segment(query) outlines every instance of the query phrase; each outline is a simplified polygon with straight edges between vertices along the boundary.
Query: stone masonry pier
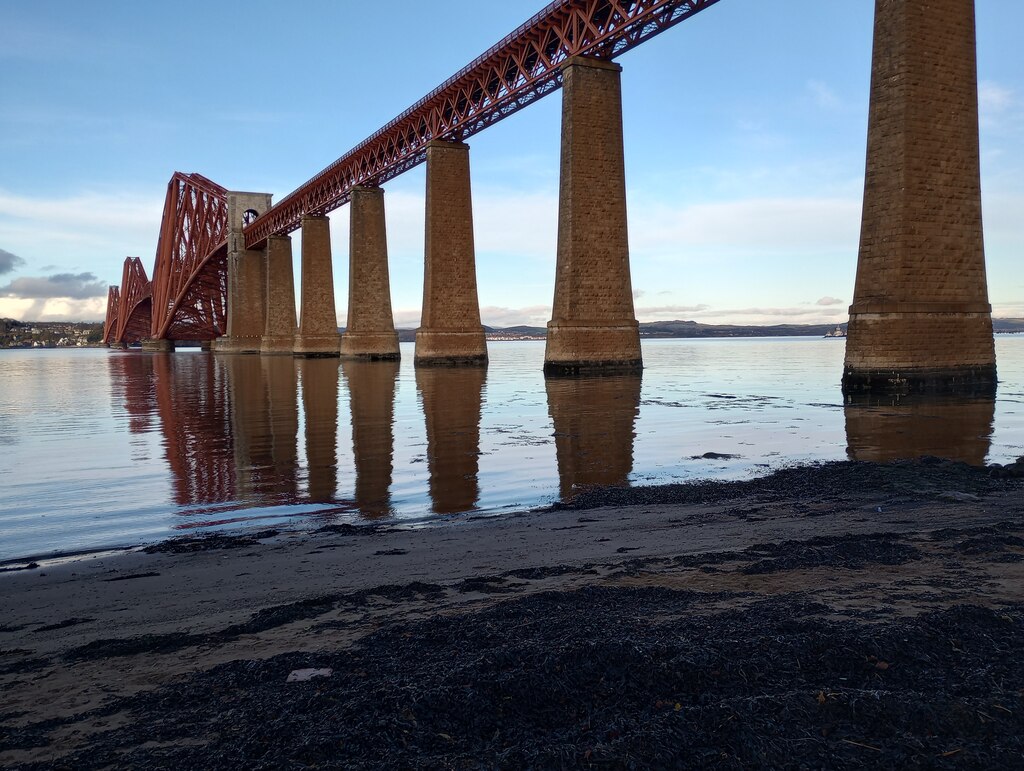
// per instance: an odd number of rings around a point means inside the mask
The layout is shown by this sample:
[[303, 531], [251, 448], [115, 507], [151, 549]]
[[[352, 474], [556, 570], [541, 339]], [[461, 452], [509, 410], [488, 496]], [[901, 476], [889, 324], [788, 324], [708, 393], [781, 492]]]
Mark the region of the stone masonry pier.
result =
[[228, 209], [228, 278], [226, 334], [214, 342], [213, 350], [218, 353], [260, 353], [265, 326], [266, 255], [263, 250], [246, 250], [244, 244], [243, 229], [247, 215], [261, 214], [271, 207], [271, 195], [260, 193], [232, 192], [227, 195]]
[[563, 65], [563, 97], [557, 259], [552, 321], [548, 325], [544, 372], [548, 375], [570, 375], [603, 372], [633, 372], [642, 369], [638, 323], [635, 319], [629, 266], [620, 75], [621, 68], [614, 63], [575, 56]]
[[356, 187], [351, 190], [350, 207], [350, 237], [348, 315], [346, 331], [341, 339], [341, 354], [349, 358], [382, 359], [396, 359], [400, 357], [398, 337], [394, 326], [390, 290], [384, 198], [384, 190], [372, 187]]
[[340, 336], [338, 332], [334, 292], [331, 241], [328, 217], [320, 215], [305, 215], [302, 220], [301, 266], [301, 301], [299, 331], [295, 338], [294, 353], [299, 357], [340, 356]]
[[876, 4], [864, 206], [856, 283], [849, 325], [843, 381], [843, 392], [993, 392], [996, 380], [994, 345], [982, 237], [974, 0], [880, 0]]
[[416, 366], [443, 366], [487, 364], [487, 353], [479, 307], [476, 278], [469, 159], [469, 147], [463, 143], [432, 141], [427, 146], [424, 286], [421, 325], [416, 334], [415, 362]]

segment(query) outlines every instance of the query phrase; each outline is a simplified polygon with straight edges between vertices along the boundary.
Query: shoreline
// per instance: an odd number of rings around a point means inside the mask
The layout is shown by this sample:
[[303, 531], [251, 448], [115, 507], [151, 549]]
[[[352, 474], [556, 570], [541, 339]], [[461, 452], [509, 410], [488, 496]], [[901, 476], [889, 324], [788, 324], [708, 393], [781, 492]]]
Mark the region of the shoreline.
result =
[[[979, 664], [1024, 651], [1024, 499], [1022, 478], [932, 459], [883, 465], [847, 462], [784, 469], [752, 480], [595, 490], [552, 508], [417, 527], [334, 525], [309, 532], [263, 531], [163, 541], [146, 547], [0, 574], [0, 685], [6, 697], [0, 716], [0, 764], [16, 767], [206, 764], [276, 764], [318, 757], [305, 743], [257, 749], [250, 741], [263, 702], [277, 705], [259, 720], [297, 720], [318, 737], [337, 717], [326, 705], [364, 704], [369, 695], [396, 687], [374, 646], [392, 651], [412, 705], [436, 699], [484, 658], [515, 647], [522, 662], [505, 662], [520, 680], [485, 698], [481, 673], [468, 685], [479, 707], [504, 708], [509, 697], [525, 715], [536, 704], [557, 712], [549, 732], [526, 731], [523, 715], [506, 715], [501, 725], [520, 731], [498, 752], [467, 713], [461, 727], [448, 706], [403, 718], [401, 742], [361, 748], [357, 728], [344, 728], [350, 753], [323, 757], [327, 766], [557, 764], [545, 753], [559, 730], [573, 766], [626, 762], [644, 730], [635, 704], [605, 705], [623, 726], [618, 736], [596, 742], [557, 709], [552, 670], [528, 698], [512, 685], [534, 679], [536, 667], [585, 667], [568, 654], [543, 650], [557, 630], [567, 651], [590, 645], [616, 678], [615, 650], [653, 645], [649, 636], [666, 624], [730, 630], [756, 668], [758, 655], [773, 656], [758, 631], [797, 617], [799, 630], [779, 627], [778, 640], [826, 633], [858, 639], [881, 628], [913, 636], [914, 624], [950, 624], [989, 630], [1010, 651], [979, 653]], [[1013, 716], [983, 724], [991, 749], [1022, 750], [1024, 697], [1008, 685], [999, 702]], [[880, 748], [892, 760], [921, 762], [934, 756], [910, 752], [928, 737], [855, 735], [848, 726], [834, 735]], [[650, 701], [658, 724], [700, 708], [678, 684]], [[906, 651], [879, 658], [866, 670], [875, 690], [913, 666]], [[207, 713], [236, 707], [249, 716], [232, 726], [221, 721], [197, 738], [194, 721], [203, 703]], [[867, 750], [820, 735], [810, 744], [819, 763]], [[984, 744], [967, 724], [959, 729], [960, 759], [981, 763]], [[286, 685], [285, 675], [306, 667], [335, 669], [331, 677]], [[632, 679], [610, 695], [588, 679], [583, 701], [629, 695]], [[630, 678], [647, 683], [650, 655], [629, 664]], [[229, 701], [213, 706], [204, 695], [233, 682]], [[476, 648], [452, 649], [453, 640], [475, 638], [491, 628]], [[947, 693], [930, 701], [940, 713], [959, 697]], [[826, 704], [846, 686], [821, 683]], [[369, 674], [354, 681], [349, 668], [357, 659]], [[147, 740], [144, 727], [156, 720], [161, 739]], [[650, 746], [671, 756], [672, 743], [663, 737]], [[424, 727], [443, 713], [451, 730]], [[381, 716], [368, 715], [366, 730], [380, 731]], [[534, 627], [537, 612], [552, 624]], [[738, 744], [732, 757], [741, 763], [744, 749]]]

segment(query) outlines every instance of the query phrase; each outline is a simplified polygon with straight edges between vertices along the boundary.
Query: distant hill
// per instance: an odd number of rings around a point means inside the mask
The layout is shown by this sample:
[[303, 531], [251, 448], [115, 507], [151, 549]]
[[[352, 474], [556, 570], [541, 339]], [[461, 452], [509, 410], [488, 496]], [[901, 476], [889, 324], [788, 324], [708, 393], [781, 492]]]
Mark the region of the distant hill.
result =
[[1024, 332], [1024, 319], [993, 319], [993, 327], [995, 332], [1012, 333], [1020, 333]]
[[811, 336], [822, 337], [827, 333], [833, 332], [838, 326], [845, 335], [847, 324], [781, 324], [765, 326], [753, 325], [703, 324], [698, 321], [675, 321], [640, 323], [641, 337], [687, 338], [708, 337], [756, 337], [779, 336]]
[[[644, 322], [639, 325], [641, 338], [701, 338], [746, 337], [802, 336], [823, 337], [839, 328], [845, 337], [848, 323], [832, 324], [796, 324], [750, 325], [708, 324], [694, 321], [674, 320], [672, 321]], [[514, 340], [519, 339], [545, 339], [546, 327], [520, 325], [503, 328], [483, 326], [488, 339]], [[1002, 333], [1024, 333], [1024, 319], [993, 319], [994, 331]], [[412, 343], [415, 339], [415, 329], [398, 329], [399, 341]]]

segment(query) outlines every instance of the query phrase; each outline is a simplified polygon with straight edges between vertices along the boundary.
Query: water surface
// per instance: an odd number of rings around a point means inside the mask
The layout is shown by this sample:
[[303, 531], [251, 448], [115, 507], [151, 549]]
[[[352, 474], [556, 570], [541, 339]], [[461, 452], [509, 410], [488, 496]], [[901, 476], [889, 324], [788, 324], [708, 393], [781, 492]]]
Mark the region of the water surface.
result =
[[494, 513], [549, 504], [588, 486], [650, 484], [704, 478], [745, 478], [787, 464], [839, 459], [878, 460], [934, 455], [975, 463], [1011, 461], [1024, 453], [1024, 336], [996, 336], [1000, 384], [996, 400], [924, 400], [844, 405], [839, 386], [843, 355], [842, 339], [784, 338], [645, 341], [643, 376], [544, 380], [542, 342], [491, 342], [489, 368], [415, 369], [411, 345], [403, 347], [402, 364], [248, 356], [215, 356], [195, 350], [164, 354], [94, 350], [2, 351], [0, 357], [0, 559], [141, 543], [193, 530], [243, 526], [314, 526], [324, 522], [381, 520], [426, 521], [467, 512]]

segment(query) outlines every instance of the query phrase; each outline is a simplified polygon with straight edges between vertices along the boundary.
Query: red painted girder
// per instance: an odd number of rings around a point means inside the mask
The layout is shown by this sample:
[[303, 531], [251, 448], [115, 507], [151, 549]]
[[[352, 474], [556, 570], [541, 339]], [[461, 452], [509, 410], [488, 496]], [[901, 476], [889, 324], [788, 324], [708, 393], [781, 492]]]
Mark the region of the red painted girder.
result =
[[[201, 175], [176, 172], [168, 184], [157, 249], [153, 281], [153, 306], [151, 337], [158, 339], [211, 339], [223, 334], [226, 315], [226, 266], [216, 264], [227, 235], [227, 190]], [[224, 275], [211, 277], [211, 273]]]
[[304, 213], [326, 214], [347, 202], [351, 188], [358, 185], [379, 185], [426, 160], [425, 144], [434, 139], [463, 140], [562, 86], [559, 66], [569, 57], [583, 55], [610, 60], [719, 1], [717, 0], [557, 0], [381, 129], [294, 191], [245, 229], [246, 248], [260, 248], [270, 235], [288, 233], [298, 229]]
[[117, 327], [115, 341], [128, 344], [136, 342], [148, 336], [151, 324], [152, 287], [139, 257], [127, 257], [124, 264], [117, 316]]
[[102, 343], [106, 345], [117, 342], [114, 338], [117, 331], [117, 321], [120, 302], [120, 287], [111, 285], [108, 289], [108, 298]]

